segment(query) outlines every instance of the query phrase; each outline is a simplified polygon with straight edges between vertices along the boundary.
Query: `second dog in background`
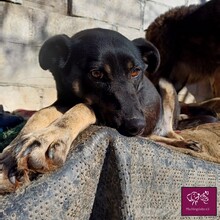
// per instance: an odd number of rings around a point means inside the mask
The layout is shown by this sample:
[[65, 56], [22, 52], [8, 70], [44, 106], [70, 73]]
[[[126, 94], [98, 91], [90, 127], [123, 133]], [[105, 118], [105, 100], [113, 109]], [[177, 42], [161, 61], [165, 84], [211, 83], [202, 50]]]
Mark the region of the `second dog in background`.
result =
[[219, 82], [213, 82], [212, 79], [217, 76], [220, 80], [219, 74], [220, 76], [220, 0], [211, 0], [204, 4], [178, 7], [171, 10], [160, 16], [150, 25], [146, 31], [146, 39], [153, 43], [159, 50], [161, 57], [161, 64], [157, 72], [152, 75], [150, 73], [149, 77], [153, 79], [162, 77], [172, 82], [178, 93], [186, 84], [195, 83], [205, 78], [211, 81], [213, 93], [214, 97], [220, 96]]

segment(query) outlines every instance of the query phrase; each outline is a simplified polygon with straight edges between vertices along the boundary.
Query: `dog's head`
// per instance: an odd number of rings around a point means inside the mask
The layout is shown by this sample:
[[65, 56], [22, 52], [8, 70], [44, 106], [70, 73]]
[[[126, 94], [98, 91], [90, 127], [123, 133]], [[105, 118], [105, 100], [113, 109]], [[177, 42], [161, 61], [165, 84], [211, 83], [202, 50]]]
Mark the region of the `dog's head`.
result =
[[71, 38], [65, 35], [58, 35], [51, 38], [45, 42], [40, 51], [39, 58], [40, 66], [45, 70], [49, 69], [53, 74], [56, 82], [58, 94], [58, 98], [64, 102], [71, 102], [72, 98], [76, 102], [83, 102], [89, 104], [94, 110], [99, 123], [116, 128], [123, 134], [132, 136], [143, 133], [146, 124], [145, 117], [146, 103], [150, 103], [154, 99], [154, 90], [152, 91], [152, 85], [145, 76], [146, 71], [152, 72], [157, 69], [159, 62], [159, 54], [156, 48], [150, 43], [144, 40], [137, 39], [132, 42], [117, 32], [111, 30], [101, 29], [89, 29], [76, 34]]

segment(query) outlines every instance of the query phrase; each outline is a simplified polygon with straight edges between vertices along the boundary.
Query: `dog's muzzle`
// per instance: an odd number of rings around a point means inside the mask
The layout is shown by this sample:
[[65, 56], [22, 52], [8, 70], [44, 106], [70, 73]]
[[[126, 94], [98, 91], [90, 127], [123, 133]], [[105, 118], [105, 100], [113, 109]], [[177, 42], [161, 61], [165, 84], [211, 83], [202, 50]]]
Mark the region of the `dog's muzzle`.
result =
[[140, 135], [144, 132], [146, 124], [145, 120], [137, 119], [127, 119], [124, 123], [122, 127], [118, 131], [124, 135], [129, 136], [135, 136]]

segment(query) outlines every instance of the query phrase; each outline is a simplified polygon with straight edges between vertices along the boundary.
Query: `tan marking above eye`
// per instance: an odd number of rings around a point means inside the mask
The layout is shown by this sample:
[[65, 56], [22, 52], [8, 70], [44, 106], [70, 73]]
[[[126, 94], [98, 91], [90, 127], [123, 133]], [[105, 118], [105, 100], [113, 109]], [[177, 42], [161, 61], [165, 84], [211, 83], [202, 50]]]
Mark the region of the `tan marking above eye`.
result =
[[131, 61], [130, 60], [127, 64], [127, 68], [130, 69], [132, 69], [134, 66], [133, 62]]
[[109, 75], [111, 72], [111, 67], [107, 64], [104, 65], [104, 69]]

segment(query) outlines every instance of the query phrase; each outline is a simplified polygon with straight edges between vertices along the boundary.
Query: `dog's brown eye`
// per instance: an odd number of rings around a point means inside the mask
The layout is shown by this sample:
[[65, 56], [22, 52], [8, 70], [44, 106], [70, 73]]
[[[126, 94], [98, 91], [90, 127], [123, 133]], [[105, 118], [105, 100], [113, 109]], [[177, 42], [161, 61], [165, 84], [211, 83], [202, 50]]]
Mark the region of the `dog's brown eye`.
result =
[[92, 77], [96, 79], [102, 79], [103, 77], [103, 73], [97, 70], [93, 70], [90, 72]]
[[141, 69], [139, 68], [135, 68], [131, 70], [131, 77], [133, 77], [133, 78], [138, 76], [141, 72]]

